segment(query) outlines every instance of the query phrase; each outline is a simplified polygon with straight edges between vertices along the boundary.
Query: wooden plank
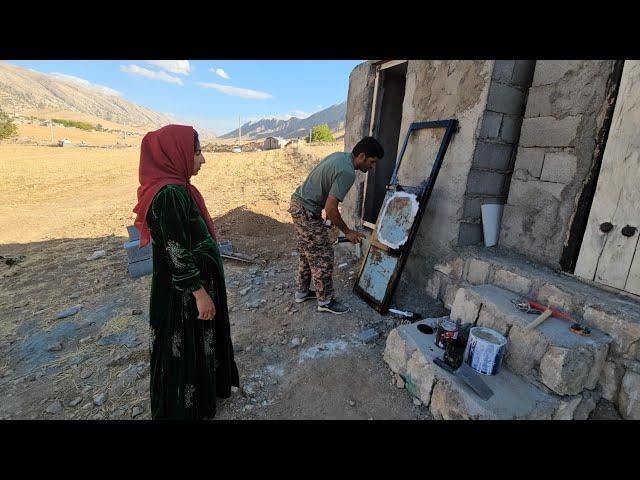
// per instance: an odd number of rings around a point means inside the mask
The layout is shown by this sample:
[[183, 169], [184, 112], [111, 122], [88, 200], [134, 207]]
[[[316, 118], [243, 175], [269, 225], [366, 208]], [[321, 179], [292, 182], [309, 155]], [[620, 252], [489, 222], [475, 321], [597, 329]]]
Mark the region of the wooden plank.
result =
[[[637, 245], [638, 234], [628, 238], [620, 234], [625, 225], [640, 227], [640, 188], [640, 165], [639, 161], [640, 143], [640, 98], [638, 94], [640, 86], [640, 61], [626, 61], [623, 70], [621, 83], [593, 203], [575, 271], [578, 276], [620, 289], [625, 288]], [[611, 222], [615, 227], [607, 233], [600, 231], [600, 225], [605, 222]]]
[[386, 69], [399, 65], [408, 61], [409, 60], [392, 60], [381, 64], [379, 69]]

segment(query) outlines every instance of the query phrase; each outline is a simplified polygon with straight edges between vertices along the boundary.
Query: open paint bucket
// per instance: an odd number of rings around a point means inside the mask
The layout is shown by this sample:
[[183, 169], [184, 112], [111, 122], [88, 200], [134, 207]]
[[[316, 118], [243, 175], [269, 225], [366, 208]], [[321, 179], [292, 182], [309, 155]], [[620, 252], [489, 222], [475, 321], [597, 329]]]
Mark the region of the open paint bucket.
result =
[[507, 339], [499, 333], [486, 327], [472, 327], [469, 333], [469, 339], [466, 347], [464, 361], [472, 368], [478, 372], [485, 375], [494, 375], [498, 373], [506, 350]]

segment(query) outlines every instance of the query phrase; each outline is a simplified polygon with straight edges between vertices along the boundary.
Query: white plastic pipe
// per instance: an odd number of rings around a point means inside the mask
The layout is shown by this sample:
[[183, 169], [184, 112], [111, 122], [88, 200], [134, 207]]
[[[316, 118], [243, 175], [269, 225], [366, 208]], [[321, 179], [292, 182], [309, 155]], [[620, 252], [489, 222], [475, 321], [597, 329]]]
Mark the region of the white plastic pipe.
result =
[[481, 208], [483, 229], [485, 246], [490, 247], [497, 244], [503, 210], [503, 204], [483, 204]]

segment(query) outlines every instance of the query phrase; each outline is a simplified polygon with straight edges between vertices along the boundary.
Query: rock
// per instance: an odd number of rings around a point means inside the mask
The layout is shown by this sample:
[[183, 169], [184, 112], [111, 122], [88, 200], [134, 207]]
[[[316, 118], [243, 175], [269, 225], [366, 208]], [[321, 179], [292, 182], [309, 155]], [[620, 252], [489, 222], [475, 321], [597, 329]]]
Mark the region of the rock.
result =
[[82, 393], [85, 394], [89, 392], [91, 390], [92, 386], [88, 385], [86, 386], [82, 389]]
[[250, 404], [248, 404], [244, 406], [242, 410], [244, 412], [252, 410], [254, 407], [254, 405]]
[[291, 256], [297, 256], [300, 254], [296, 251], [292, 251], [294, 252], [291, 252]]
[[574, 413], [573, 418], [575, 420], [587, 420], [592, 412], [594, 411], [600, 399], [600, 395], [594, 392], [586, 391], [582, 393], [582, 401], [577, 408]]
[[47, 407], [46, 412], [46, 413], [53, 414], [58, 414], [62, 412], [63, 411], [63, 407], [61, 402], [57, 400], [56, 401], [52, 403]]
[[103, 250], [97, 250], [99, 251], [95, 251], [93, 254], [86, 258], [87, 261], [91, 261], [105, 256], [106, 254], [107, 253]]
[[306, 342], [306, 337], [303, 337], [301, 341], [301, 345], [304, 345]]
[[240, 389], [236, 386], [231, 386], [231, 392], [233, 393], [237, 393], [239, 390]]
[[68, 405], [71, 407], [75, 407], [81, 403], [83, 397], [79, 396], [70, 401]]
[[254, 301], [248, 302], [244, 305], [248, 308], [252, 309], [256, 309], [260, 307], [261, 306], [261, 302], [260, 300], [256, 300]]
[[356, 404], [357, 403], [353, 400], [351, 398], [348, 402], [350, 406], [354, 407]]
[[628, 369], [622, 380], [620, 390], [618, 401], [619, 409], [620, 413], [624, 419], [633, 420], [640, 420], [640, 374], [639, 374]]
[[76, 314], [81, 310], [82, 306], [83, 305], [76, 305], [60, 312], [56, 315], [56, 319], [60, 319], [75, 315]]
[[89, 336], [84, 337], [77, 342], [80, 344], [85, 344], [93, 340], [93, 338], [90, 334]]
[[542, 359], [540, 365], [540, 370], [541, 380], [544, 384], [555, 392], [561, 395], [578, 395], [584, 388], [593, 363], [593, 356], [591, 352], [564, 348], [555, 346], [551, 346]]
[[98, 406], [102, 406], [106, 401], [108, 397], [107, 393], [101, 393], [93, 397], [93, 401], [94, 405]]
[[370, 343], [374, 341], [378, 338], [379, 334], [375, 329], [371, 328], [366, 330], [359, 332], [358, 334], [358, 338], [364, 343]]
[[131, 418], [135, 418], [143, 413], [144, 413], [144, 408], [137, 406], [135, 407], [133, 407], [131, 416], [133, 417]]
[[399, 375], [396, 375], [395, 378], [395, 384], [397, 388], [402, 389], [405, 387], [405, 382], [403, 378]]
[[93, 373], [93, 371], [88, 369], [81, 371], [80, 377], [83, 379], [86, 379], [90, 377]]
[[418, 398], [414, 398], [413, 400], [413, 404], [416, 406], [421, 406], [422, 404], [422, 403]]
[[258, 277], [257, 277], [252, 280], [253, 284], [257, 286], [262, 285], [264, 282], [262, 278]]
[[85, 411], [90, 409], [93, 408], [93, 403], [89, 402], [90, 403], [87, 403], [81, 407], [82, 410], [86, 410]]
[[621, 382], [625, 372], [624, 368], [621, 364], [611, 361], [606, 361], [603, 367], [599, 380], [599, 386], [601, 387], [602, 395], [607, 401], [615, 403], [618, 397]]
[[297, 348], [301, 343], [300, 339], [298, 337], [294, 337], [291, 341], [291, 347], [293, 348]]
[[133, 309], [131, 315], [134, 316], [140, 315], [143, 314], [143, 311], [139, 309]]
[[283, 285], [282, 284], [278, 284], [274, 287], [276, 291], [277, 290], [281, 290], [283, 289]]
[[63, 346], [61, 342], [56, 342], [49, 344], [47, 347], [47, 351], [52, 352], [57, 351], [61, 351], [63, 348]]
[[73, 292], [69, 297], [69, 299], [75, 299], [80, 297], [81, 296], [81, 292]]
[[339, 264], [338, 267], [339, 268], [341, 269], [347, 267], [348, 265], [348, 263], [341, 263], [343, 264]]
[[238, 281], [233, 281], [229, 282], [229, 287], [234, 288], [238, 288], [240, 286], [240, 282]]
[[240, 290], [239, 291], [238, 293], [242, 296], [245, 296], [251, 289], [251, 285]]

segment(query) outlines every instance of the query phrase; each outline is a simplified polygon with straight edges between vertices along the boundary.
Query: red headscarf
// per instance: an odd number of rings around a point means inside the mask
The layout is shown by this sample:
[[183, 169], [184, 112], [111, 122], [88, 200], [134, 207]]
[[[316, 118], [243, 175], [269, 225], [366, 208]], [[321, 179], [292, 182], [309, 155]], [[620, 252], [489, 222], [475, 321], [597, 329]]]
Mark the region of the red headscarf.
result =
[[194, 130], [192, 126], [174, 125], [169, 125], [148, 133], [142, 139], [139, 170], [139, 186], [137, 192], [138, 203], [133, 210], [137, 216], [134, 224], [140, 233], [140, 248], [150, 242], [150, 233], [146, 220], [146, 216], [155, 195], [163, 186], [170, 184], [182, 185], [187, 188], [196, 204], [213, 238], [217, 240], [216, 231], [201, 194], [190, 182], [194, 165]]

